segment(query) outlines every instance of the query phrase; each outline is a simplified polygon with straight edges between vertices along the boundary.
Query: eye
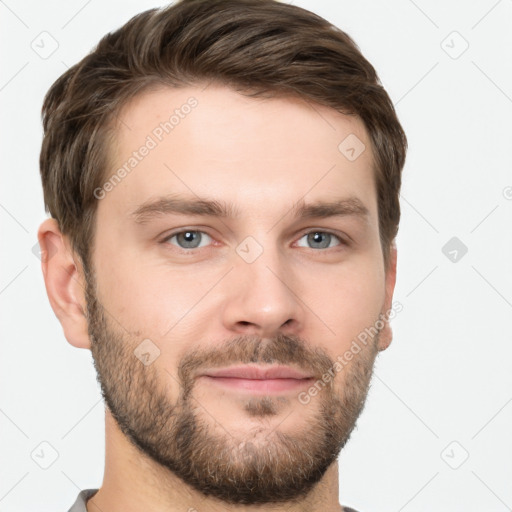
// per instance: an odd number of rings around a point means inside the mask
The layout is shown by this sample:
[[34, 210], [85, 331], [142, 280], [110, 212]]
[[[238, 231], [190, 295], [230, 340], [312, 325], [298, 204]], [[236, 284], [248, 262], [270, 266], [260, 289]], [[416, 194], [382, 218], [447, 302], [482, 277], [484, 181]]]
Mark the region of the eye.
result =
[[[165, 238], [161, 243], [170, 243], [177, 246], [182, 249], [194, 249], [198, 248], [203, 247], [208, 244], [201, 245], [206, 236], [206, 241], [211, 238], [208, 234], [202, 231], [194, 230], [185, 230], [173, 234]], [[170, 242], [174, 239], [176, 239], [176, 243]]]
[[[206, 246], [213, 240], [205, 231], [188, 229], [173, 233], [163, 239], [161, 243], [173, 245], [184, 250], [198, 249]], [[314, 249], [326, 249], [342, 245], [349, 245], [341, 237], [328, 231], [317, 230], [313, 230], [303, 234], [299, 240], [306, 239], [306, 245], [302, 245], [297, 241], [297, 245], [301, 247], [306, 247]]]
[[[313, 245], [309, 248], [319, 249], [323, 249], [330, 248], [337, 245], [347, 245], [342, 238], [336, 235], [327, 231], [315, 230], [304, 234], [301, 238], [302, 239], [306, 237], [306, 242]], [[331, 242], [338, 240], [338, 244], [331, 245]]]

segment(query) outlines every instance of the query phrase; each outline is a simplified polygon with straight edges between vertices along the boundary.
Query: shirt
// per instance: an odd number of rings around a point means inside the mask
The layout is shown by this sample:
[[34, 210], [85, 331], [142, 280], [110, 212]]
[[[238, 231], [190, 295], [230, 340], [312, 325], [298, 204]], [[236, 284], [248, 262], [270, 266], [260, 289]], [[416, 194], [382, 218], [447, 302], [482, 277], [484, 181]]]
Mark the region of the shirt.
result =
[[84, 489], [79, 493], [77, 498], [75, 502], [71, 507], [68, 512], [87, 512], [86, 505], [87, 500], [95, 494], [99, 489]]
[[[75, 502], [69, 510], [68, 512], [87, 512], [86, 505], [87, 500], [93, 496], [99, 489], [84, 489], [79, 493], [77, 498]], [[358, 512], [351, 508], [344, 507], [344, 512]]]

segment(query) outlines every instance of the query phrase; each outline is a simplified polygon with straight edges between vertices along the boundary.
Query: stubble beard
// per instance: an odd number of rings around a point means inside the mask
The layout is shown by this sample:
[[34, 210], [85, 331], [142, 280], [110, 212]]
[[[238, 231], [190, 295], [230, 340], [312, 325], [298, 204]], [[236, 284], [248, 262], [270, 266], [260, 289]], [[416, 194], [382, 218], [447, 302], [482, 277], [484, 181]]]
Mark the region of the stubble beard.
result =
[[[103, 398], [119, 428], [144, 457], [148, 457], [203, 495], [231, 504], [266, 504], [298, 501], [304, 498], [321, 479], [347, 442], [364, 407], [377, 353], [378, 336], [367, 346], [304, 406], [295, 396], [289, 400], [274, 396], [251, 396], [245, 402], [239, 417], [262, 418], [261, 426], [229, 432], [222, 424], [223, 418], [212, 418], [194, 396], [197, 370], [238, 363], [295, 364], [320, 378], [335, 364], [326, 352], [318, 348], [312, 349], [299, 337], [279, 335], [264, 344], [259, 337], [245, 336], [219, 344], [215, 351], [195, 350], [182, 357], [177, 370], [178, 382], [164, 369], [155, 364], [144, 366], [134, 354], [134, 349], [142, 340], [126, 333], [107, 318], [108, 314], [97, 299], [94, 282], [90, 278], [87, 283], [87, 314], [92, 356]], [[276, 419], [277, 414], [295, 414], [302, 428], [282, 432]], [[167, 388], [179, 386], [179, 398], [172, 404]], [[283, 410], [283, 403], [291, 405], [291, 413]], [[267, 420], [273, 418], [275, 426], [269, 429]]]

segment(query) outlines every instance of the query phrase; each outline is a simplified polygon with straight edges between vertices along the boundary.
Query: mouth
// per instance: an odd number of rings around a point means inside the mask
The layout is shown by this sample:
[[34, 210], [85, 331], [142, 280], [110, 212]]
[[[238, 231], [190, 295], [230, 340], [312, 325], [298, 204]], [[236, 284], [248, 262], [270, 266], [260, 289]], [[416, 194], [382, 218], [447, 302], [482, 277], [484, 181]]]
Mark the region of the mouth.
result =
[[291, 367], [283, 366], [264, 367], [244, 365], [210, 370], [206, 371], [201, 377], [211, 384], [218, 385], [224, 388], [235, 390], [269, 394], [295, 391], [306, 386], [310, 385], [314, 378], [311, 374], [306, 373]]

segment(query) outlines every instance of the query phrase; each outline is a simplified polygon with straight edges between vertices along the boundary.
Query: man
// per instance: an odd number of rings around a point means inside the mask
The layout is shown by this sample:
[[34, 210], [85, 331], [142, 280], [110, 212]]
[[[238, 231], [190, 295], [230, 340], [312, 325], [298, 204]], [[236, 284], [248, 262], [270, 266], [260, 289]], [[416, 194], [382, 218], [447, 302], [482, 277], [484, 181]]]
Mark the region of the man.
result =
[[42, 267], [49, 300], [70, 344], [91, 350], [105, 402], [106, 452], [104, 479], [100, 489], [83, 489], [70, 511], [268, 511], [349, 512], [339, 504], [337, 458], [364, 407], [376, 355], [391, 343], [390, 315], [396, 272], [396, 236], [400, 214], [398, 198], [407, 142], [390, 100], [373, 70], [348, 35], [306, 10], [271, 0], [182, 0], [164, 9], [144, 12], [101, 40], [96, 49], [54, 82], [43, 104], [44, 137], [40, 161], [45, 203], [51, 217], [41, 224], [38, 235], [43, 255]]

